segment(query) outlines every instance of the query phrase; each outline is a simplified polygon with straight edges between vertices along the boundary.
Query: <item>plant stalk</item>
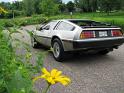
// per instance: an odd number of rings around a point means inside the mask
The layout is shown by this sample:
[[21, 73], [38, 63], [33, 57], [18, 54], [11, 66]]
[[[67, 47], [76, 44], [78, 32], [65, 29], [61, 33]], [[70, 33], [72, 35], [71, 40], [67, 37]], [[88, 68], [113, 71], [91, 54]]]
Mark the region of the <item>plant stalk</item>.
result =
[[51, 85], [49, 82], [48, 85], [46, 89], [43, 93], [48, 93], [48, 91]]

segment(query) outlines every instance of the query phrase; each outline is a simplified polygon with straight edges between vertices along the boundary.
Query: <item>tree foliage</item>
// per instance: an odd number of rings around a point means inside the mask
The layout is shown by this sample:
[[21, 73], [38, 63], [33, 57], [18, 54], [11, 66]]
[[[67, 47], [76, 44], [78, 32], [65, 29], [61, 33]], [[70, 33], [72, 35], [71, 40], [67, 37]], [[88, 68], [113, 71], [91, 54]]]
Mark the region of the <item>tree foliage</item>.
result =
[[24, 7], [25, 13], [27, 16], [31, 16], [34, 12], [34, 0], [23, 0], [24, 4]]
[[113, 0], [115, 1], [111, 0], [74, 0], [74, 2], [70, 1], [66, 4], [62, 2], [64, 0], [24, 0], [20, 1], [14, 1], [13, 3], [1, 2], [0, 5], [2, 7], [5, 9], [9, 10], [10, 11], [10, 15], [13, 10], [18, 12], [19, 11], [21, 11], [21, 12], [18, 13], [23, 13], [22, 11], [24, 11], [25, 13], [25, 15], [30, 16], [34, 14], [38, 14], [53, 15], [60, 13], [71, 12], [94, 12], [99, 11], [103, 12], [110, 13], [111, 11], [124, 10], [124, 0]]
[[67, 4], [68, 13], [69, 12], [73, 12], [75, 10], [75, 6], [73, 2], [71, 1], [70, 0]]
[[62, 0], [54, 0], [54, 2], [58, 4], [62, 4]]
[[41, 14], [41, 9], [40, 2], [43, 0], [34, 0], [34, 12], [37, 14]]
[[53, 15], [58, 13], [59, 12], [58, 8], [59, 10], [58, 5], [59, 4], [57, 4], [52, 0], [42, 0], [41, 4], [40, 2], [41, 9], [44, 14], [50, 16], [48, 15]]
[[122, 0], [113, 0], [115, 1], [111, 0], [75, 0], [76, 7], [80, 8], [82, 11], [87, 12], [96, 12], [94, 11], [98, 10], [106, 12], [109, 12], [115, 10], [121, 9], [122, 8], [124, 4], [123, 3], [124, 1]]
[[99, 6], [102, 11], [109, 12], [113, 10], [117, 10], [121, 8], [121, 0], [113, 0], [115, 1], [111, 0], [100, 0], [99, 2]]
[[66, 11], [66, 5], [62, 3], [63, 4], [59, 4], [59, 8], [58, 6], [60, 12], [62, 13]]

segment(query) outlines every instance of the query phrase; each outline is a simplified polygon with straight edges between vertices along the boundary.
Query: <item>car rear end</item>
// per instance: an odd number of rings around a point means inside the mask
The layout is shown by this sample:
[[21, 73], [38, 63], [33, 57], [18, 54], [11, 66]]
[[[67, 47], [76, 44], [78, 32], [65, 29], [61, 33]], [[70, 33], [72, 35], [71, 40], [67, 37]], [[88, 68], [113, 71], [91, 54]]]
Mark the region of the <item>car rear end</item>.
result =
[[73, 44], [73, 48], [77, 50], [89, 50], [96, 49], [94, 50], [103, 49], [111, 49], [118, 48], [118, 46], [122, 45], [124, 42], [124, 37], [123, 33], [121, 29], [117, 27], [88, 27], [90, 28], [86, 27], [88, 28], [83, 28], [81, 32], [79, 33], [78, 38], [77, 40], [74, 40]]

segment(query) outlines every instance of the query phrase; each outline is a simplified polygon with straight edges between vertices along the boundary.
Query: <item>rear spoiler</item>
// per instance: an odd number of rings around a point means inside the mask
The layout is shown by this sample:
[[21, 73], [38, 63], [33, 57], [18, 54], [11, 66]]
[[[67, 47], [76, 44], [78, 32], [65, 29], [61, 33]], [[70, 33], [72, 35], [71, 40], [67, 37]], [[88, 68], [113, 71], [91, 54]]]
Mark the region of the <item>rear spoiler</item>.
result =
[[81, 26], [81, 28], [118, 28], [120, 27], [114, 26]]
[[103, 28], [83, 28], [83, 30], [121, 30], [121, 28], [114, 27], [112, 28], [113, 27], [105, 28], [101, 27]]

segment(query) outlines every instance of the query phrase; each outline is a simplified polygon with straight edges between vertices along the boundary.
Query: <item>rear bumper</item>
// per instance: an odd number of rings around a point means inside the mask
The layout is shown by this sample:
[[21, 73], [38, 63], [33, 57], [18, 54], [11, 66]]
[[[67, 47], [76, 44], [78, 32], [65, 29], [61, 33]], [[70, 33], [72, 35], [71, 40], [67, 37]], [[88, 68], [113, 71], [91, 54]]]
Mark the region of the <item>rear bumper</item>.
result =
[[75, 50], [80, 49], [87, 49], [100, 48], [106, 48], [119, 46], [123, 44], [124, 42], [124, 37], [113, 37], [111, 38], [103, 38], [89, 39], [77, 40], [73, 42], [73, 46], [74, 50], [77, 49]]

